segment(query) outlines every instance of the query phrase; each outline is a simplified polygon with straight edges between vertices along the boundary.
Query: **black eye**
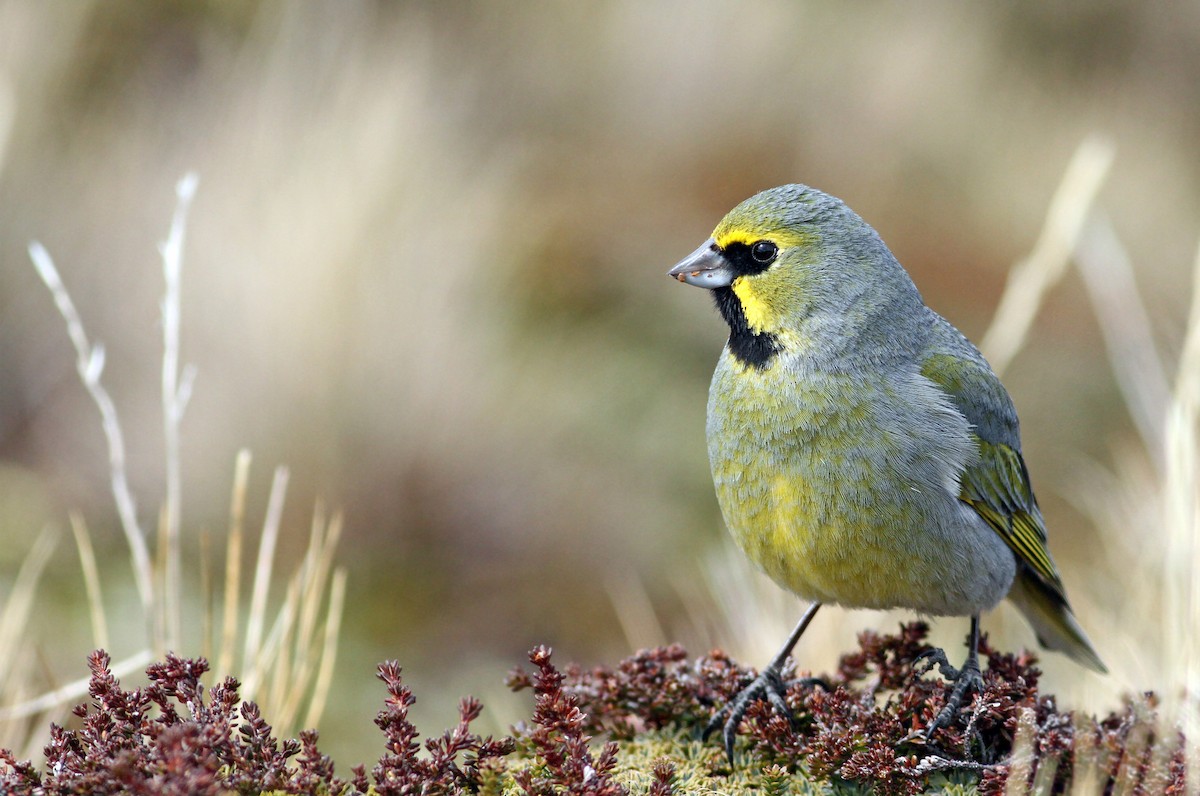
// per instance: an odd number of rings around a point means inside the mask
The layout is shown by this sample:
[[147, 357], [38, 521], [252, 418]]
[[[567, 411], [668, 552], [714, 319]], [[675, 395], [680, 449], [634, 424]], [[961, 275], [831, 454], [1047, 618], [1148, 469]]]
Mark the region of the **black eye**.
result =
[[761, 264], [767, 264], [773, 261], [777, 255], [778, 251], [777, 246], [769, 241], [758, 241], [751, 246], [751, 255], [754, 260]]

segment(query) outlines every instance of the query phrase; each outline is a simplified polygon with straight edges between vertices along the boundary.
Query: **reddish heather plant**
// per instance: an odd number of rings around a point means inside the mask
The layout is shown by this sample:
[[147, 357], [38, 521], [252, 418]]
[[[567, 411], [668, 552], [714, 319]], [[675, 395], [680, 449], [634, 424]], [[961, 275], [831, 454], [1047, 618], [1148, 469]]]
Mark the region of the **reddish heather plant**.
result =
[[[388, 692], [384, 708], [374, 720], [387, 737], [387, 751], [372, 771], [375, 792], [385, 796], [404, 796], [408, 794], [448, 794], [472, 792], [478, 789], [483, 771], [491, 761], [499, 761], [514, 750], [514, 741], [509, 738], [494, 740], [470, 732], [470, 725], [480, 714], [483, 705], [472, 697], [460, 701], [460, 723], [440, 737], [427, 740], [425, 744], [428, 757], [418, 757], [417, 730], [407, 718], [408, 709], [416, 701], [410, 690], [401, 680], [401, 668], [394, 660], [379, 665], [378, 676], [384, 683]], [[352, 781], [355, 791], [366, 793], [369, 784], [362, 768], [357, 767]]]
[[[297, 740], [278, 740], [255, 703], [241, 701], [236, 680], [227, 678], [207, 692], [201, 682], [208, 662], [171, 656], [147, 668], [149, 686], [124, 691], [109, 669], [109, 656], [101, 650], [90, 655], [90, 702], [77, 708], [78, 728], [52, 726], [43, 769], [0, 749], [0, 792], [7, 794], [206, 794], [250, 793], [429, 795], [497, 792], [499, 782], [533, 796], [625, 796], [630, 790], [615, 777], [619, 745], [647, 733], [700, 735], [710, 716], [755, 675], [719, 652], [691, 660], [680, 646], [642, 651], [613, 667], [555, 669], [548, 648], [531, 651], [532, 673], [517, 668], [507, 680], [514, 690], [533, 689], [535, 700], [531, 721], [513, 728], [513, 737], [484, 738], [470, 730], [483, 706], [471, 697], [460, 702], [458, 726], [422, 743], [407, 715], [414, 698], [394, 661], [377, 667], [388, 696], [375, 720], [386, 739], [386, 750], [369, 773], [356, 765], [347, 781], [335, 777], [333, 762], [319, 751], [316, 731], [302, 732]], [[1040, 694], [1034, 656], [998, 653], [983, 640], [981, 650], [988, 660], [983, 689], [950, 725], [925, 740], [923, 729], [944, 703], [946, 684], [925, 675], [926, 625], [911, 622], [892, 635], [862, 633], [857, 651], [843, 657], [823, 688], [787, 672], [790, 719], [762, 702], [751, 706], [743, 722], [742, 764], [761, 773], [761, 793], [785, 793], [797, 772], [866, 787], [883, 795], [920, 793], [932, 773], [963, 769], [979, 777], [979, 792], [991, 796], [1003, 793], [1011, 771], [1007, 763], [1019, 725], [1030, 738], [1031, 765], [1018, 769], [1030, 782], [1041, 773], [1056, 793], [1065, 790], [1078, 756], [1102, 786], [1133, 794], [1186, 792], [1182, 739], [1156, 740], [1153, 696], [1132, 700], [1102, 721], [1080, 720], [1057, 709], [1053, 697]], [[677, 760], [659, 757], [648, 765], [647, 794], [664, 796], [678, 792]], [[730, 776], [723, 755], [714, 752], [708, 775], [718, 780]], [[597, 736], [610, 739], [596, 751], [592, 742]]]
[[616, 762], [617, 744], [614, 740], [605, 744], [598, 758], [593, 758], [589, 746], [591, 736], [585, 732], [588, 716], [579, 709], [579, 697], [563, 689], [564, 676], [550, 663], [551, 651], [545, 647], [537, 647], [530, 654], [529, 658], [538, 670], [528, 681], [536, 695], [532, 728], [518, 732], [529, 744], [539, 764], [516, 772], [514, 779], [529, 796], [557, 796], [563, 792], [584, 796], [627, 796], [628, 790], [610, 776]]

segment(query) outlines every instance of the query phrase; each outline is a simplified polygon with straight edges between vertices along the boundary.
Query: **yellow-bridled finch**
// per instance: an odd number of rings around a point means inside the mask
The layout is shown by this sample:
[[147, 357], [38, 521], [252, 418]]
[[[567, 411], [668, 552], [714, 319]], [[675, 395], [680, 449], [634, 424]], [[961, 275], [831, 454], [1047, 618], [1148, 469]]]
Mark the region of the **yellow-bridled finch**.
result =
[[734, 208], [700, 247], [668, 272], [670, 276], [710, 291], [731, 332], [711, 382], [707, 415], [708, 452], [717, 495], [727, 526], [740, 548], [780, 586], [813, 602], [778, 655], [732, 703], [714, 718], [713, 728], [724, 722], [724, 741], [731, 758], [739, 722], [752, 700], [765, 697], [786, 714], [781, 667], [822, 603], [864, 608], [907, 608], [928, 615], [972, 618], [966, 663], [955, 670], [938, 650], [934, 657], [955, 687], [928, 732], [951, 721], [968, 693], [981, 687], [978, 649], [980, 613], [1009, 597], [1031, 623], [1041, 644], [1101, 673], [1106, 670], [1069, 608], [1060, 576], [1046, 548], [1046, 532], [1022, 456], [1017, 415], [1005, 388], [976, 348], [948, 322], [926, 306], [911, 279], [874, 230], [840, 200], [804, 185], [787, 185], [759, 193]]

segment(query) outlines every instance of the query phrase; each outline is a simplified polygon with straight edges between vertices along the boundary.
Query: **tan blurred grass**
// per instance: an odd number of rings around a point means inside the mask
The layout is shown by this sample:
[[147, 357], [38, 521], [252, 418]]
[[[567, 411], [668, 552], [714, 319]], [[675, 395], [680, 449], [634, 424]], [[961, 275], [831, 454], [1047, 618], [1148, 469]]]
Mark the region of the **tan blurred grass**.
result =
[[[194, 168], [206, 185], [192, 212], [182, 329], [186, 359], [198, 365], [197, 390], [182, 428], [185, 510], [196, 528], [225, 524], [230, 462], [245, 445], [262, 461], [290, 463], [293, 512], [323, 496], [348, 512], [343, 550], [353, 568], [339, 681], [348, 691], [327, 726], [364, 731], [362, 744], [378, 697], [367, 682], [377, 660], [400, 657], [419, 697], [417, 724], [437, 728], [453, 719], [455, 698], [542, 641], [573, 659], [615, 658], [624, 646], [604, 584], [634, 574], [670, 630], [690, 607], [674, 595], [686, 561], [722, 537], [703, 454], [703, 393], [723, 331], [710, 311], [660, 277], [663, 270], [702, 239], [723, 211], [758, 188], [800, 179], [844, 197], [881, 231], [933, 305], [978, 340], [1009, 264], [1029, 250], [1064, 164], [1085, 130], [1104, 129], [1122, 153], [1099, 200], [1129, 252], [1165, 362], [1178, 347], [1186, 303], [1180, 287], [1200, 208], [1195, 161], [1197, 18], [1191, 5], [891, 5], [755, 1], [729, 6], [619, 0], [608, 4], [401, 3], [0, 3], [0, 130], [8, 129], [0, 169], [0, 441], [7, 463], [0, 480], [12, 532], [0, 559], [13, 572], [43, 526], [75, 506], [90, 520], [101, 576], [126, 565], [108, 503], [102, 439], [70, 370], [71, 355], [26, 263], [25, 243], [40, 238], [58, 257], [92, 331], [109, 343], [114, 397], [126, 411], [131, 483], [139, 494], [162, 494], [157, 306], [154, 248], [172, 181]], [[1051, 544], [1076, 602], [1096, 587], [1104, 614], [1118, 614], [1127, 587], [1120, 558], [1096, 551], [1090, 515], [1106, 510], [1075, 486], [1085, 468], [1122, 482], [1146, 470], [1130, 423], [1077, 278], [1069, 273], [1030, 332], [1039, 344], [1018, 357], [1006, 378], [1025, 423], [1028, 456], [1051, 527]], [[50, 561], [45, 588], [61, 604], [86, 605], [74, 560]], [[62, 637], [81, 638], [87, 619], [61, 610]], [[1123, 536], [1134, 549], [1156, 520], [1140, 515]], [[249, 517], [265, 513], [266, 486], [247, 496]], [[281, 541], [280, 560], [295, 564], [304, 554]]]
[[[250, 457], [241, 451], [235, 473], [229, 535], [225, 541], [223, 628], [215, 638], [215, 604], [207, 559], [210, 551], [202, 536], [198, 595], [190, 590], [183, 570], [181, 449], [179, 429], [191, 392], [193, 369], [180, 363], [181, 280], [186, 216], [198, 183], [194, 173], [178, 182], [176, 208], [167, 239], [160, 247], [166, 293], [162, 301], [162, 401], [166, 490], [162, 498], [157, 538], [151, 541], [138, 518], [137, 500], [129, 485], [124, 434], [119, 412], [105, 383], [106, 350], [102, 342], [91, 339], [50, 254], [36, 241], [29, 245], [30, 259], [54, 299], [76, 352], [78, 377], [96, 406], [108, 447], [109, 480], [115, 509], [120, 516], [141, 610], [132, 614], [112, 612], [105, 600], [89, 530], [75, 512], [70, 520], [80, 558], [93, 634], [91, 649], [111, 650], [109, 627], [119, 630], [123, 639], [134, 639], [135, 649], [112, 665], [114, 676], [127, 677], [168, 652], [214, 658], [213, 678], [237, 677], [242, 699], [256, 701], [282, 738], [319, 723], [332, 680], [347, 574], [332, 563], [341, 529], [341, 516], [327, 517], [318, 505], [303, 560], [289, 580], [286, 595], [279, 607], [269, 605], [288, 471], [277, 469], [261, 534], [249, 607], [244, 611], [239, 601], [244, 517]], [[51, 727], [90, 692], [87, 677], [48, 690], [39, 680], [52, 682], [57, 673], [43, 665], [39, 673], [26, 651], [42, 642], [29, 620], [55, 534], [44, 531], [22, 566], [0, 616], [0, 746], [23, 758], [33, 758], [45, 743]], [[246, 646], [235, 668], [233, 648], [244, 635]], [[185, 603], [200, 621], [184, 623]]]

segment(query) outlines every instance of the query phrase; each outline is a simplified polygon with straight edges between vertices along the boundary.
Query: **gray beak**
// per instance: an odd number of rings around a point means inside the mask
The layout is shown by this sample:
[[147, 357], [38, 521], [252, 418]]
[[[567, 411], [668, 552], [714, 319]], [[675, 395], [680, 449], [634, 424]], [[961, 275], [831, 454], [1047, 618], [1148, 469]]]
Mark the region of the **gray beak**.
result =
[[729, 286], [736, 276], [731, 266], [718, 249], [713, 239], [711, 238], [667, 272], [668, 276], [694, 286], [709, 289]]

